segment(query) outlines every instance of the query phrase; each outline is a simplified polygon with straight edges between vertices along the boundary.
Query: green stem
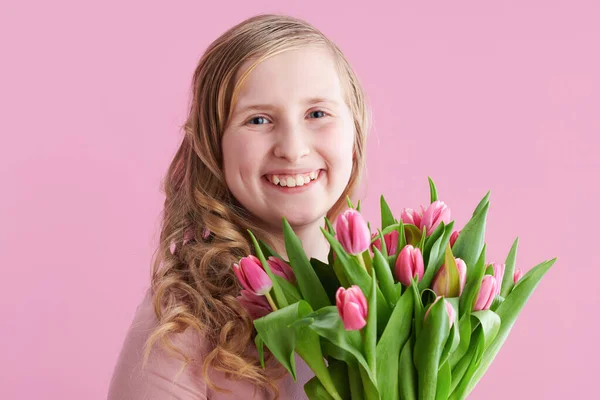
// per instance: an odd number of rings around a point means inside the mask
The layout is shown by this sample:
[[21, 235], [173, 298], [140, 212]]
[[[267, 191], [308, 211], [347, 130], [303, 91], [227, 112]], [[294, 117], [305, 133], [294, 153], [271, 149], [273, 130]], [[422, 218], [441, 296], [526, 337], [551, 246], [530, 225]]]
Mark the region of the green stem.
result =
[[351, 399], [354, 400], [360, 400], [364, 399], [364, 396], [362, 384], [362, 380], [361, 376], [359, 372], [359, 368], [357, 364], [352, 362], [347, 364], [348, 370], [348, 375], [350, 387]]
[[371, 269], [366, 266], [366, 265], [362, 254], [361, 254], [354, 256], [357, 260], [360, 265], [366, 270], [369, 275], [371, 275], [370, 270]]
[[270, 293], [266, 293], [265, 296], [267, 299], [273, 311], [277, 311], [278, 309], [271, 296]]

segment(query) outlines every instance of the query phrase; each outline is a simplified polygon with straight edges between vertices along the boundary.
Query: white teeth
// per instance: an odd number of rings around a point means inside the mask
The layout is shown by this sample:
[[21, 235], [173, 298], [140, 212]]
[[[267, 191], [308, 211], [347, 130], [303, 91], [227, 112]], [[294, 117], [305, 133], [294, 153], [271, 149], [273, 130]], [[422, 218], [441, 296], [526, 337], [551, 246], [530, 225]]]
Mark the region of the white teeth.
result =
[[271, 175], [268, 179], [271, 183], [285, 187], [292, 187], [301, 186], [305, 185], [318, 178], [320, 170], [310, 172], [309, 174], [300, 174], [293, 176], [285, 176]]

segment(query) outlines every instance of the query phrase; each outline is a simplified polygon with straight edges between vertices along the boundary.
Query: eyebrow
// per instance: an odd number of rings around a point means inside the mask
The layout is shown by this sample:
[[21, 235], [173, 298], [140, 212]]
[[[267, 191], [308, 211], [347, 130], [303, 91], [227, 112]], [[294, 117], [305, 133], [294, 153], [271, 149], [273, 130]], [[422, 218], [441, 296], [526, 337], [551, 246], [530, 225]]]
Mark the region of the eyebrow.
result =
[[[251, 104], [240, 109], [235, 112], [238, 113], [242, 113], [250, 111], [265, 110], [273, 110], [279, 108], [271, 104]], [[337, 101], [324, 97], [314, 97], [306, 99], [301, 103], [307, 105], [319, 103], [331, 103], [335, 105], [339, 105]]]

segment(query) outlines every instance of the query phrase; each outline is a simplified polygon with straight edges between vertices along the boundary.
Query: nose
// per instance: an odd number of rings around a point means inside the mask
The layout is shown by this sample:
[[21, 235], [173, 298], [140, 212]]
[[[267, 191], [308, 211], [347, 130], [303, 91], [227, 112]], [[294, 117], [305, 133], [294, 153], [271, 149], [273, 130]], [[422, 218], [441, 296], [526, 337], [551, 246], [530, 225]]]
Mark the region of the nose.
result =
[[275, 137], [277, 137], [274, 149], [274, 155], [279, 158], [284, 158], [293, 164], [298, 162], [302, 158], [310, 153], [310, 149], [306, 135], [302, 127], [292, 122], [290, 122], [284, 125]]

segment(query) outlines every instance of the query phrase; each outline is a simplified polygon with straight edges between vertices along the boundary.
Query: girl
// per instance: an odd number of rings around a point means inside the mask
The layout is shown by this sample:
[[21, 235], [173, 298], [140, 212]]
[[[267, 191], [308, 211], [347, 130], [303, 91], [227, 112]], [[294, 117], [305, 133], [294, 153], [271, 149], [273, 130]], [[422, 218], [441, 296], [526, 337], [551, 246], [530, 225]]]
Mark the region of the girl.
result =
[[151, 285], [137, 310], [116, 366], [109, 391], [108, 399], [231, 399], [304, 398], [303, 385], [313, 374], [298, 357], [298, 384], [288, 377], [271, 357], [265, 370], [260, 366], [253, 340], [252, 316], [239, 300], [240, 289], [231, 265], [252, 252], [248, 228], [287, 260], [282, 231], [282, 216], [286, 217], [301, 240], [308, 256], [327, 261], [329, 246], [320, 230], [326, 215], [332, 222], [345, 208], [347, 196], [353, 197], [364, 166], [365, 144], [370, 118], [359, 81], [339, 48], [318, 30], [302, 20], [280, 15], [258, 15], [236, 25], [211, 44], [201, 59], [193, 77], [193, 97], [182, 143], [171, 164], [164, 182], [165, 199], [160, 244], [153, 266]]

